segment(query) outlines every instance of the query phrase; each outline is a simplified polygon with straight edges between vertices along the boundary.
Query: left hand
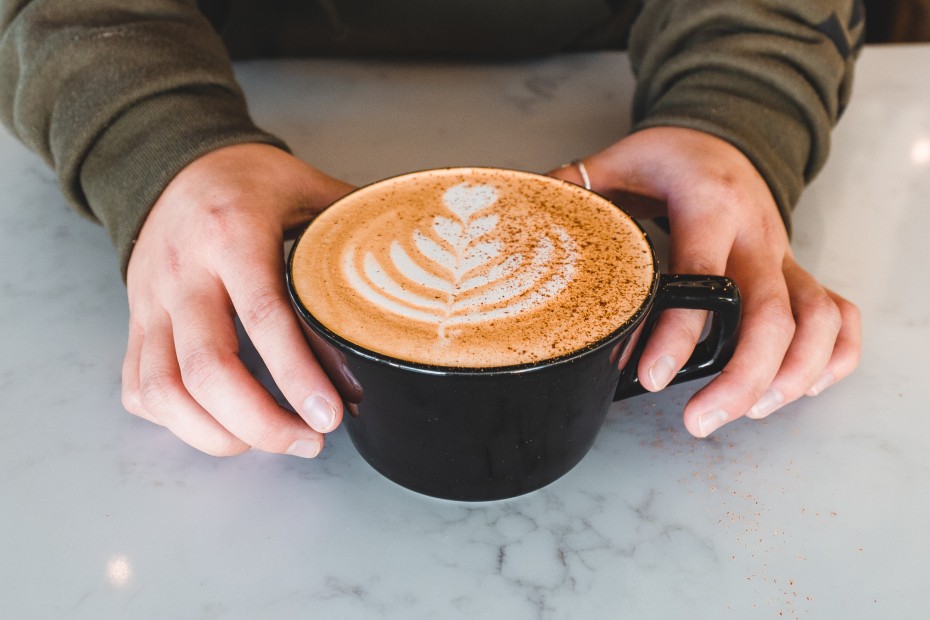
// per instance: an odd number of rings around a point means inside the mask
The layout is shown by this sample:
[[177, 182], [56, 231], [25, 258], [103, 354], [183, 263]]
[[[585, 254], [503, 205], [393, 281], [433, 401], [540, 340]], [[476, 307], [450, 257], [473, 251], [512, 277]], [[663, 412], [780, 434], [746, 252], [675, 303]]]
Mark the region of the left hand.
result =
[[[217, 149], [194, 160], [178, 173], [160, 195], [144, 223], [128, 265], [127, 288], [130, 313], [129, 334], [122, 375], [124, 407], [133, 414], [163, 426], [190, 445], [210, 455], [231, 456], [251, 448], [309, 458], [317, 455], [324, 446], [325, 436], [340, 424], [343, 409], [341, 397], [314, 357], [286, 292], [282, 249], [285, 232], [309, 220], [352, 188], [278, 148], [262, 144], [238, 144]], [[238, 356], [239, 342], [233, 316], [239, 319], [294, 412], [282, 407], [249, 372]]]
[[[684, 410], [684, 425], [695, 437], [705, 437], [723, 425], [743, 416], [760, 419], [806, 394], [812, 397], [855, 370], [861, 353], [860, 315], [855, 305], [822, 285], [795, 261], [781, 216], [765, 181], [741, 151], [721, 139], [694, 130], [664, 127], [642, 130], [583, 160], [595, 191], [618, 203], [640, 219], [666, 215], [670, 224], [670, 273], [727, 275], [739, 285], [743, 306], [742, 321], [734, 356], [721, 373], [690, 399]], [[676, 309], [664, 311], [643, 352], [638, 369], [640, 384], [653, 392], [664, 388], [688, 359], [701, 335], [706, 312]], [[554, 170], [551, 175], [580, 184], [580, 174], [574, 166]], [[645, 196], [647, 200], [630, 200], [631, 194]]]

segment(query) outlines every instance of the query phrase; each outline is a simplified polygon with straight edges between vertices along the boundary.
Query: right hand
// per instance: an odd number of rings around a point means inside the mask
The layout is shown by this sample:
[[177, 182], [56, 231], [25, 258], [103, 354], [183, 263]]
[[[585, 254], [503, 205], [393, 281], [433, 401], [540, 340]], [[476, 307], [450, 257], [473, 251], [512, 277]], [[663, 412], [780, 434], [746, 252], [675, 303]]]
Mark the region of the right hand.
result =
[[[306, 457], [316, 456], [324, 446], [323, 434], [336, 429], [342, 418], [342, 399], [313, 356], [285, 290], [283, 248], [284, 232], [306, 222], [353, 187], [326, 175], [276, 147], [259, 144], [241, 144], [212, 151], [186, 166], [167, 186], [151, 210], [139, 234], [128, 266], [127, 283], [130, 314], [128, 344], [123, 369], [122, 403], [129, 412], [164, 426], [194, 448], [212, 455], [235, 455], [251, 448]], [[280, 406], [248, 371], [237, 355], [236, 314], [284, 396], [298, 414]]]
[[[822, 285], [795, 260], [782, 219], [768, 185], [749, 159], [734, 146], [707, 133], [676, 127], [655, 127], [636, 132], [584, 160], [596, 191], [630, 208], [637, 217], [668, 216], [670, 228], [669, 269], [670, 273], [727, 275], [739, 285], [742, 302], [742, 320], [733, 357], [720, 373], [690, 399], [683, 412], [684, 425], [695, 437], [705, 437], [727, 423], [744, 416], [759, 419], [805, 395], [815, 396], [831, 384], [846, 377], [857, 367], [861, 353], [861, 329], [859, 311], [852, 303]], [[699, 339], [707, 318], [704, 312], [672, 308], [662, 313], [639, 360], [638, 375], [641, 385], [652, 392], [664, 389], [687, 361]], [[552, 175], [578, 183], [582, 179], [574, 166], [555, 170]]]

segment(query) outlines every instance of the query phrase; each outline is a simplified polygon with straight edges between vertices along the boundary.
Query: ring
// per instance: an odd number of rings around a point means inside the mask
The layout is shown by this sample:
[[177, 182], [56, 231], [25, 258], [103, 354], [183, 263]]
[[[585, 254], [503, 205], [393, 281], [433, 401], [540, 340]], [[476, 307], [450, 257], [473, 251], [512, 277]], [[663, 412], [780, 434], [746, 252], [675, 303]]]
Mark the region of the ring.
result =
[[592, 188], [589, 175], [586, 168], [584, 164], [581, 160], [574, 160], [570, 163], [577, 168], [582, 178], [583, 182], [583, 187], [588, 190], [591, 190]]

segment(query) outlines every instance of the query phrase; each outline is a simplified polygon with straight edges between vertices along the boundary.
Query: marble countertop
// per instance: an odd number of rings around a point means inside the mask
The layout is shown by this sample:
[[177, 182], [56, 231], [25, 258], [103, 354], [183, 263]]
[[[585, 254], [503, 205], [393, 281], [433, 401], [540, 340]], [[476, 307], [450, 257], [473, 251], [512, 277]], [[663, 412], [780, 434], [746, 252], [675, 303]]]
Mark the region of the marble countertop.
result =
[[[354, 618], [448, 619], [755, 618], [926, 618], [930, 593], [925, 581], [930, 541], [925, 529], [930, 506], [930, 362], [930, 266], [926, 254], [930, 218], [930, 46], [868, 47], [861, 58], [853, 102], [836, 132], [833, 157], [797, 207], [795, 246], [801, 264], [862, 307], [865, 340], [862, 366], [851, 379], [763, 421], [740, 420], [705, 440], [692, 440], [680, 423], [680, 412], [694, 384], [614, 404], [591, 453], [576, 469], [543, 491], [497, 503], [462, 504], [422, 497], [387, 482], [362, 461], [340, 429], [316, 462], [252, 452], [229, 460], [203, 456], [158, 427], [124, 413], [118, 396], [128, 310], [114, 255], [104, 231], [67, 210], [51, 172], [3, 131], [0, 139], [0, 618]], [[298, 155], [356, 184], [421, 167], [461, 164], [501, 165], [541, 171], [608, 144], [624, 132], [633, 83], [624, 54], [600, 53], [514, 63], [469, 64], [320, 61], [255, 62], [236, 66], [258, 122], [289, 140]]]

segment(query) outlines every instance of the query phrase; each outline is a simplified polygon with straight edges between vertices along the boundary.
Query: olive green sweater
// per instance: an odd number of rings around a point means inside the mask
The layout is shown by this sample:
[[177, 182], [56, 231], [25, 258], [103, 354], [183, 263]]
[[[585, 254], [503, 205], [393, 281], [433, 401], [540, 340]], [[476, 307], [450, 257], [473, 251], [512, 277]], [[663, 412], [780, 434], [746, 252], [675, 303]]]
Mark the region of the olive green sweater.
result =
[[111, 234], [124, 270], [135, 238], [152, 204], [172, 177], [191, 160], [221, 146], [255, 141], [287, 146], [253, 124], [232, 73], [229, 57], [296, 55], [452, 54], [508, 57], [627, 45], [638, 84], [634, 102], [634, 129], [668, 124], [702, 130], [723, 138], [740, 148], [763, 174], [786, 220], [803, 187], [826, 161], [830, 132], [849, 96], [854, 55], [863, 40], [864, 18], [860, 0], [442, 0], [203, 0], [75, 0], [0, 0], [0, 117], [9, 130], [56, 169], [64, 194], [75, 209], [100, 221]]

